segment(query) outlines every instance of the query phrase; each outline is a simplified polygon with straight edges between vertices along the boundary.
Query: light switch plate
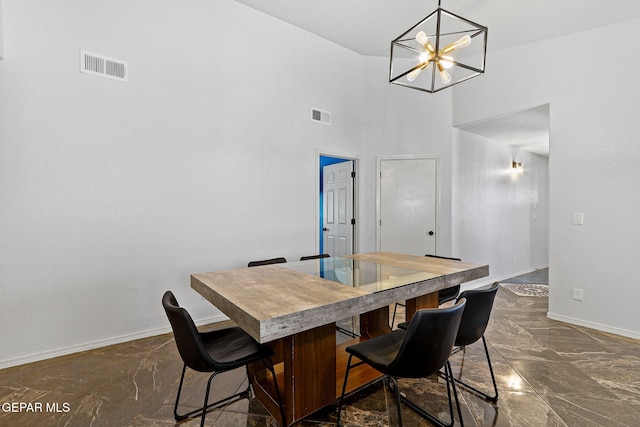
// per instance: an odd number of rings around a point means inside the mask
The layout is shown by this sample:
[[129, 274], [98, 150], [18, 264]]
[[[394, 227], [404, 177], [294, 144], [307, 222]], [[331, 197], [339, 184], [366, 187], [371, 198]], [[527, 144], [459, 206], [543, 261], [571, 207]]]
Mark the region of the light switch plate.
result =
[[584, 221], [584, 214], [582, 213], [574, 213], [573, 216], [573, 224], [576, 225], [583, 225]]
[[584, 297], [583, 289], [578, 288], [574, 288], [573, 291], [573, 299], [575, 300], [582, 301]]

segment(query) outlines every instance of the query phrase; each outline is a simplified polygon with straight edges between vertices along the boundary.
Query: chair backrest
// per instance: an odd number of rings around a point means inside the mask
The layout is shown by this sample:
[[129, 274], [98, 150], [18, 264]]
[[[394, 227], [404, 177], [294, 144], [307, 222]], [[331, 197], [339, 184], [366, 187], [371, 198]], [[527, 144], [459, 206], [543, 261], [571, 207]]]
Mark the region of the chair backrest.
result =
[[[452, 287], [445, 289], [439, 291], [438, 296], [438, 304], [440, 305], [446, 302], [455, 300], [460, 290], [460, 284]], [[436, 255], [426, 254], [425, 257], [429, 257], [434, 258], [452, 260], [457, 261], [461, 261], [461, 258], [456, 258], [440, 256]]]
[[175, 297], [171, 291], [166, 291], [162, 299], [163, 306], [173, 330], [175, 341], [180, 355], [185, 365], [194, 370], [202, 372], [209, 372], [215, 363], [210, 357], [202, 342], [200, 335], [191, 317], [187, 311], [179, 306]]
[[287, 262], [286, 258], [282, 257], [281, 257], [269, 259], [264, 260], [252, 261], [248, 263], [248, 267], [252, 267], [266, 265], [282, 263], [286, 263]]
[[402, 345], [394, 360], [389, 366], [388, 374], [408, 378], [417, 378], [432, 375], [445, 365], [451, 353], [460, 323], [465, 305], [465, 300], [461, 299], [455, 306], [437, 309], [421, 309], [415, 313], [408, 325]]
[[427, 254], [426, 253], [425, 257], [429, 257], [443, 259], [459, 261], [461, 261], [461, 259], [459, 258], [447, 257], [435, 255]]
[[316, 255], [304, 256], [300, 257], [300, 261], [315, 259], [327, 258], [331, 256], [328, 254], [318, 254]]
[[461, 293], [458, 299], [466, 299], [466, 306], [455, 343], [456, 346], [463, 346], [471, 344], [477, 341], [483, 336], [488, 324], [493, 304], [498, 288], [498, 283], [495, 283], [490, 286], [466, 291]]

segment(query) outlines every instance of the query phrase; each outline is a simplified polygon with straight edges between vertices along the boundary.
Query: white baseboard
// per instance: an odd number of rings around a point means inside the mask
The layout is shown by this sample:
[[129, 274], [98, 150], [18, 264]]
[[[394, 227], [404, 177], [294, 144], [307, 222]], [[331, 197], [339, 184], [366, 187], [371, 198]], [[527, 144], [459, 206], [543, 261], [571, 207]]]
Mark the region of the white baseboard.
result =
[[[0, 361], [0, 370], [11, 367], [58, 357], [84, 351], [91, 350], [117, 344], [164, 334], [171, 332], [171, 328], [168, 324], [167, 326], [124, 335], [71, 346], [62, 348]], [[208, 317], [195, 322], [198, 326], [228, 320], [228, 316], [220, 315]]]
[[548, 312], [547, 316], [549, 319], [597, 330], [638, 340], [640, 340], [640, 332], [617, 328], [597, 323], [569, 317]]

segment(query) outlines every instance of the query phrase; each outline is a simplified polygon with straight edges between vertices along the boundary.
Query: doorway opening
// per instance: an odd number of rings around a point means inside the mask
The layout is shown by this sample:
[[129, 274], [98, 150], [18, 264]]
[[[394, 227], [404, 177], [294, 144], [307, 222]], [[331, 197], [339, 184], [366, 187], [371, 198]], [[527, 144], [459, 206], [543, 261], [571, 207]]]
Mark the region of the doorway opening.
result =
[[317, 240], [316, 245], [320, 253], [326, 253], [332, 256], [339, 256], [348, 255], [356, 252], [357, 223], [356, 218], [357, 194], [356, 187], [357, 167], [358, 159], [354, 157], [317, 152], [318, 173], [317, 177], [318, 181], [317, 190]]

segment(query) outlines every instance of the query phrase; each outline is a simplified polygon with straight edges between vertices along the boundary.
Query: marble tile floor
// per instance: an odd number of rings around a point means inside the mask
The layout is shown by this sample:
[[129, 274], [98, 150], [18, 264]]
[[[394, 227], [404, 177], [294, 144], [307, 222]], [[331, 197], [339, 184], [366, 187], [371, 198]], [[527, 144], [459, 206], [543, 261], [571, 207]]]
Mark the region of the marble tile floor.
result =
[[[494, 406], [459, 388], [464, 425], [469, 426], [640, 426], [640, 342], [546, 319], [547, 299], [531, 297], [519, 297], [501, 288], [498, 292], [490, 324], [486, 334], [500, 393], [499, 402]], [[0, 371], [0, 426], [198, 426], [199, 419], [176, 423], [173, 418], [173, 405], [182, 365], [171, 334], [154, 337], [11, 368]], [[345, 426], [397, 426], [395, 402], [386, 387], [380, 382], [348, 398], [342, 415]], [[243, 399], [207, 414], [207, 426], [277, 426], [256, 399]], [[434, 378], [400, 382], [402, 390], [447, 421], [446, 391], [443, 381]], [[481, 342], [452, 357], [454, 374], [459, 375], [462, 366], [464, 378], [481, 386], [490, 384]], [[189, 372], [184, 392], [185, 404], [195, 408], [201, 404], [207, 375]], [[212, 399], [244, 386], [243, 371], [235, 371], [217, 377]], [[335, 426], [335, 408], [326, 408], [298, 423], [296, 427]], [[406, 427], [431, 425], [403, 405], [403, 417]], [[11, 403], [32, 403], [32, 411], [12, 412]], [[40, 412], [35, 406], [39, 401], [43, 406]]]
[[548, 285], [548, 267], [543, 269], [539, 269], [529, 273], [513, 277], [509, 279], [503, 281], [503, 282], [514, 283], [525, 283], [540, 284], [544, 284]]

